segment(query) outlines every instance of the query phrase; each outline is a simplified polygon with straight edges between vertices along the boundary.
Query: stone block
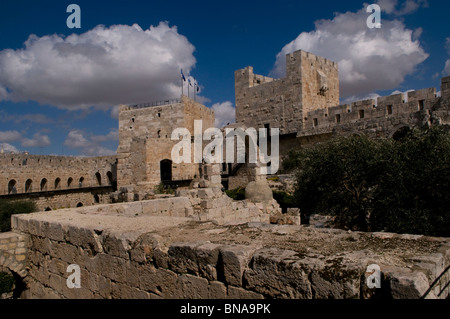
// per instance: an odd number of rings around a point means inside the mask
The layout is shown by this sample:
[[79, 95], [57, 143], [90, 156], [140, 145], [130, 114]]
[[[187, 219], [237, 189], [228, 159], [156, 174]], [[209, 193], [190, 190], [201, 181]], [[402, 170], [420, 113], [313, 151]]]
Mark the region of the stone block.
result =
[[150, 299], [150, 295], [146, 292], [134, 287], [131, 287], [125, 284], [112, 282], [111, 287], [111, 297], [115, 299]]
[[178, 277], [177, 284], [177, 297], [183, 299], [209, 299], [209, 287], [207, 279], [194, 276], [188, 274], [186, 275], [182, 275]]
[[210, 281], [209, 284], [209, 299], [225, 299], [227, 296], [227, 288], [225, 284], [221, 282], [217, 281]]
[[389, 283], [389, 289], [390, 297], [394, 299], [420, 299], [426, 293], [430, 286], [430, 284], [425, 274], [421, 272], [414, 272], [408, 269], [402, 269], [391, 267], [384, 267], [382, 270], [386, 281]]
[[261, 294], [246, 290], [240, 287], [229, 286], [228, 289], [227, 298], [229, 299], [240, 300], [244, 300], [246, 299], [251, 300], [264, 299], [264, 296]]
[[246, 284], [245, 288], [263, 294], [272, 298], [293, 299], [311, 299], [313, 295], [312, 289], [308, 277], [310, 270], [299, 262], [300, 258], [297, 252], [272, 248], [270, 249], [261, 249], [254, 254], [251, 268], [245, 271], [244, 276]]
[[169, 257], [169, 267], [171, 270], [181, 274], [189, 273], [198, 274], [199, 272], [199, 268], [197, 258], [197, 247], [209, 243], [207, 242], [196, 242], [192, 243], [175, 243], [170, 246], [168, 251]]
[[150, 265], [145, 265], [140, 268], [140, 283], [139, 288], [142, 290], [153, 293], [160, 296], [164, 298], [173, 298], [177, 293], [177, 275], [173, 272], [169, 270], [163, 269], [157, 269]]
[[209, 199], [214, 198], [214, 193], [212, 189], [208, 188], [203, 188], [198, 190], [198, 197], [201, 199]]
[[219, 257], [220, 248], [221, 246], [217, 244], [210, 243], [206, 243], [197, 247], [196, 248], [196, 258], [198, 266], [198, 271], [199, 275], [211, 281], [217, 280], [217, 269], [216, 269]]
[[219, 279], [223, 280], [226, 284], [231, 285], [238, 286], [242, 286], [242, 278], [245, 270], [246, 270], [254, 252], [259, 248], [255, 246], [229, 245], [220, 247], [220, 253], [219, 262], [217, 266], [218, 275]]

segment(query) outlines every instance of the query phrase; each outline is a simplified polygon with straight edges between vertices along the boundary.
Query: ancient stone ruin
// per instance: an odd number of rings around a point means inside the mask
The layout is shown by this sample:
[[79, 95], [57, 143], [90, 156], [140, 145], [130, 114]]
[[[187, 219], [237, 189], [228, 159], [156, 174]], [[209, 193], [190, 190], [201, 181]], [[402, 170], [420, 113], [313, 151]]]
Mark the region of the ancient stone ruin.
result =
[[[117, 155], [98, 158], [82, 158], [20, 154], [0, 154], [0, 199], [32, 199], [42, 212], [12, 217], [12, 232], [0, 234], [0, 272], [11, 272], [16, 280], [15, 297], [30, 298], [286, 298], [294, 299], [415, 298], [446, 299], [450, 291], [450, 239], [385, 233], [362, 233], [300, 225], [299, 209], [291, 209], [285, 215], [271, 194], [274, 187], [292, 187], [285, 175], [275, 184], [262, 172], [260, 163], [212, 164], [195, 162], [175, 164], [170, 153], [177, 142], [170, 137], [174, 129], [184, 127], [193, 132], [195, 120], [203, 120], [203, 132], [214, 125], [214, 112], [201, 104], [184, 96], [180, 99], [140, 105], [121, 105], [119, 111], [119, 145]], [[280, 159], [292, 148], [327, 140], [337, 135], [364, 133], [377, 137], [391, 137], [402, 128], [429, 125], [448, 125], [450, 121], [450, 77], [443, 78], [440, 95], [432, 88], [339, 106], [338, 67], [336, 63], [303, 51], [287, 55], [286, 78], [274, 79], [254, 74], [252, 66], [236, 72], [236, 127], [280, 128]], [[80, 268], [80, 285], [76, 289], [68, 285], [70, 264]], [[232, 200], [223, 191], [239, 187], [245, 188], [245, 200]], [[379, 289], [371, 287], [371, 264], [379, 267]]]

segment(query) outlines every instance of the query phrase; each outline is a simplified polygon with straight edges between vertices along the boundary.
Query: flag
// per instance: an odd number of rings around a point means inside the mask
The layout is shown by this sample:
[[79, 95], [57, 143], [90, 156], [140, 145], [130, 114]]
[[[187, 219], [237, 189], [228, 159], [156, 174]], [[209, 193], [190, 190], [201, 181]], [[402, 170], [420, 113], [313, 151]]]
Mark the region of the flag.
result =
[[192, 84], [190, 78], [188, 78], [188, 82], [191, 87], [192, 87]]
[[200, 90], [199, 85], [198, 87], [198, 83], [196, 83], [197, 88], [197, 92], [201, 91]]
[[184, 82], [186, 82], [186, 79], [183, 73], [183, 71], [181, 68], [181, 75]]

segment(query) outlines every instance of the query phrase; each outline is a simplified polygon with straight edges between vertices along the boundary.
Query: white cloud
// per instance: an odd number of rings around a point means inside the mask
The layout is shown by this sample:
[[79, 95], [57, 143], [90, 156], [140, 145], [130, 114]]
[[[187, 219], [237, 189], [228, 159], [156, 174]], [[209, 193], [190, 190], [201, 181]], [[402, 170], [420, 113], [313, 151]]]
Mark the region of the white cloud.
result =
[[177, 97], [181, 94], [180, 85], [180, 68], [189, 73], [197, 62], [193, 54], [195, 47], [183, 36], [178, 33], [177, 27], [170, 27], [166, 21], [144, 30], [138, 25], [115, 25], [110, 27], [98, 26], [80, 35], [76, 34], [65, 37], [54, 35], [39, 37], [32, 34], [25, 43], [25, 49], [14, 50], [8, 49], [0, 52], [0, 100], [22, 101], [33, 100], [43, 104], [48, 104], [67, 109], [78, 109], [92, 106], [103, 107], [121, 104], [138, 103]]
[[101, 142], [109, 141], [114, 140], [118, 140], [118, 130], [111, 130], [109, 134], [102, 136], [98, 136], [94, 135], [90, 136], [85, 132], [81, 130], [73, 130], [69, 132], [69, 133], [64, 143], [64, 145], [69, 147], [73, 149], [80, 149], [81, 155], [88, 156], [107, 156], [116, 154], [116, 152], [100, 145]]
[[443, 72], [445, 76], [450, 76], [450, 59], [446, 61], [445, 67]]
[[22, 137], [20, 132], [16, 131], [0, 131], [0, 142], [7, 143], [19, 141]]
[[120, 106], [116, 105], [112, 107], [110, 113], [111, 118], [116, 119], [118, 120], [119, 118], [119, 107]]
[[0, 143], [0, 152], [3, 153], [19, 153], [19, 150], [14, 146], [10, 144], [6, 143]]
[[68, 146], [72, 148], [82, 148], [86, 147], [90, 145], [90, 143], [84, 135], [85, 133], [80, 130], [73, 130], [71, 131], [70, 131], [64, 143], [65, 146]]
[[410, 14], [416, 11], [421, 7], [428, 7], [428, 3], [427, 0], [407, 0], [403, 2], [400, 6], [398, 0], [378, 0], [377, 2], [380, 6], [382, 10], [388, 14], [392, 14], [398, 16], [407, 15], [405, 14]]
[[[442, 75], [445, 76], [450, 76], [450, 59], [446, 61], [444, 69], [442, 72]], [[450, 38], [449, 36], [446, 40], [445, 48], [448, 54], [450, 55]]]
[[35, 133], [37, 134], [34, 134], [32, 139], [26, 138], [22, 139], [21, 143], [22, 147], [47, 147], [51, 145], [50, 140], [48, 136], [46, 135], [42, 135], [39, 133]]
[[113, 129], [106, 135], [101, 135], [93, 136], [92, 135], [91, 140], [98, 143], [102, 142], [111, 141], [119, 141], [119, 132], [117, 129]]
[[0, 122], [7, 123], [13, 122], [16, 123], [28, 122], [42, 124], [48, 124], [53, 123], [53, 120], [46, 115], [42, 114], [9, 114], [6, 112], [2, 110], [0, 110]]
[[358, 96], [351, 96], [346, 98], [342, 100], [341, 104], [350, 104], [354, 102], [368, 100], [372, 99], [377, 100], [377, 98], [382, 96], [376, 93], [370, 93], [370, 94]]
[[217, 128], [221, 128], [229, 124], [235, 123], [236, 118], [235, 115], [235, 108], [231, 102], [227, 101], [222, 103], [217, 103], [212, 106], [212, 108], [215, 113], [215, 125]]
[[366, 24], [368, 14], [365, 7], [357, 12], [337, 13], [332, 20], [322, 20], [316, 21], [314, 31], [301, 33], [295, 40], [287, 44], [278, 54], [271, 75], [275, 77], [281, 77], [285, 75], [286, 54], [296, 51], [301, 49], [337, 62], [339, 63], [341, 96], [345, 98], [351, 96], [363, 96], [378, 90], [387, 90], [396, 88], [403, 82], [406, 76], [413, 73], [418, 65], [428, 58], [428, 54], [424, 50], [418, 40], [413, 40], [413, 33], [416, 37], [421, 33], [407, 29], [402, 21], [382, 19], [382, 29], [369, 29]]

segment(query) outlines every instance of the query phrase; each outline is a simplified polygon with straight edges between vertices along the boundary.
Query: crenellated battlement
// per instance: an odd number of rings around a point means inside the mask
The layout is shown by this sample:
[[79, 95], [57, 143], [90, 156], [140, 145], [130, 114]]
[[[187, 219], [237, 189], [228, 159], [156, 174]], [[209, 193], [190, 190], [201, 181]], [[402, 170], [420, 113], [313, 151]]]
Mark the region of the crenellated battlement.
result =
[[[307, 113], [303, 120], [303, 130], [298, 132], [298, 136], [305, 136], [335, 132], [334, 133], [356, 132], [356, 131], [375, 134], [375, 136], [389, 136], [400, 126], [412, 126], [428, 124], [432, 125], [432, 112], [440, 105], [441, 97], [438, 97], [435, 88], [429, 88], [420, 90], [380, 97], [373, 99], [358, 101], [348, 104], [336, 106]], [[448, 116], [441, 119], [440, 124], [444, 124], [449, 123]]]

